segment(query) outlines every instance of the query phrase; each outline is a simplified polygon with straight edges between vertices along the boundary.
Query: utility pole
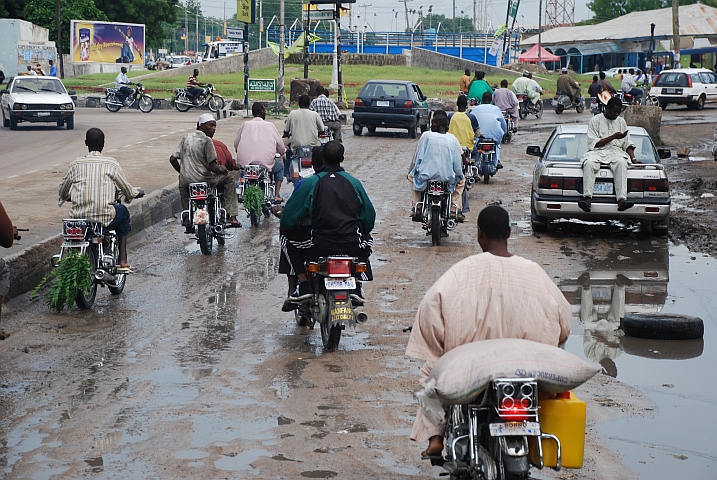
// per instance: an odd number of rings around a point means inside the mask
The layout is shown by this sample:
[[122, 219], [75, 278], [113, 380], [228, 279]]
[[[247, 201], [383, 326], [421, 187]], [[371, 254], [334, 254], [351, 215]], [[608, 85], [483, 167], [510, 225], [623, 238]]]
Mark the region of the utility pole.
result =
[[280, 29], [279, 52], [278, 83], [277, 81], [278, 97], [278, 103], [279, 109], [283, 109], [285, 105], [285, 101], [284, 64], [285, 38], [285, 0], [280, 0], [280, 15], [279, 22]]
[[199, 25], [198, 21], [199, 15], [200, 4], [198, 1], [197, 3], [196, 17], [195, 36], [195, 55], [196, 55], [198, 51], [199, 41], [198, 39], [199, 35], [198, 36], [199, 30]]
[[679, 68], [680, 62], [680, 44], [679, 21], [679, 0], [672, 0], [672, 14], [673, 34], [673, 38], [674, 60], [673, 68]]
[[64, 78], [64, 66], [62, 44], [61, 16], [60, 5], [60, 0], [56, 0], [56, 15], [57, 37], [57, 43], [56, 47], [59, 54], [60, 78]]
[[411, 1], [413, 0], [398, 0], [401, 1], [403, 4], [404, 2], [405, 13], [406, 27], [406, 31], [410, 31], [408, 14], [407, 2]]
[[185, 53], [184, 51], [185, 55], [188, 49], [188, 12], [186, 8], [184, 8], [185, 12]]
[[476, 12], [477, 1], [475, 0], [473, 0], [473, 33], [476, 34], [477, 32], [477, 10]]
[[304, 78], [307, 79], [309, 72], [309, 45], [310, 23], [310, 4], [306, 2], [306, 19], [304, 25], [304, 32], [305, 36], [304, 41]]
[[542, 0], [540, 0], [539, 3], [539, 15], [538, 44], [538, 66], [542, 65], [541, 53], [542, 49], [541, 43], [542, 23]]
[[453, 0], [452, 5], [453, 26], [453, 30], [452, 28], [454, 35], [456, 32], [456, 21], [455, 23], [456, 17], [456, 7], [455, 0]]

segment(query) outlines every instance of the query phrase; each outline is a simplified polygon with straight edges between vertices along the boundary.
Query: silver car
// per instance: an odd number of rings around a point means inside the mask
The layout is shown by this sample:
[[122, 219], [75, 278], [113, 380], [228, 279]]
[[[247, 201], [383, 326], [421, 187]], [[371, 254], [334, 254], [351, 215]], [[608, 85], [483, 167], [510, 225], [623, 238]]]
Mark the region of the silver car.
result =
[[666, 234], [669, 224], [671, 200], [668, 178], [660, 159], [670, 158], [670, 150], [657, 150], [647, 132], [642, 127], [629, 127], [630, 140], [636, 145], [635, 152], [636, 162], [629, 165], [627, 187], [628, 200], [634, 203], [633, 207], [624, 211], [618, 211], [612, 171], [604, 164], [596, 176], [591, 212], [585, 212], [577, 204], [583, 197], [583, 177], [580, 159], [587, 150], [587, 125], [559, 125], [552, 133], [543, 150], [538, 146], [527, 146], [527, 154], [539, 157], [533, 171], [531, 199], [531, 223], [533, 231], [540, 232], [547, 230], [552, 219], [577, 219], [587, 221], [636, 220], [648, 223], [655, 234]]
[[75, 105], [71, 96], [76, 92], [66, 90], [62, 82], [55, 76], [16, 76], [9, 82], [7, 89], [0, 92], [0, 114], [2, 118], [3, 127], [16, 130], [19, 123], [28, 122], [51, 122], [60, 127], [66, 125], [67, 129], [74, 129], [74, 119]]

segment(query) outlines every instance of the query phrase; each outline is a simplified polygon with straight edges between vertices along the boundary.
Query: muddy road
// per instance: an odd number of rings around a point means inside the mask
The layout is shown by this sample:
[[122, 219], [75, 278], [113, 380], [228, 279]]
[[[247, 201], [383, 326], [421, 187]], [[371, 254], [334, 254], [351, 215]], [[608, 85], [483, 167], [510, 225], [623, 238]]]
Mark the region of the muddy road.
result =
[[[410, 203], [405, 171], [416, 144], [402, 133], [354, 137], [347, 131], [345, 168], [362, 181], [378, 212], [373, 261], [375, 281], [366, 285], [368, 322], [344, 333], [337, 352], [323, 353], [319, 331], [296, 326], [292, 314], [279, 312], [286, 292], [286, 279], [278, 275], [278, 221], [270, 218], [257, 229], [242, 228], [210, 257], [203, 256], [176, 221], [166, 221], [130, 239], [130, 260], [137, 271], [117, 298], [100, 289], [94, 310], [58, 315], [50, 312], [42, 298], [19, 297], [7, 305], [2, 324], [13, 335], [0, 344], [0, 479], [57, 478], [333, 478], [366, 479], [438, 478], [440, 470], [419, 459], [423, 447], [408, 440], [416, 405], [412, 395], [420, 363], [402, 355], [408, 338], [401, 328], [411, 324], [422, 295], [451, 264], [480, 250], [475, 238], [476, 213], [488, 203], [501, 203], [510, 213], [514, 226], [509, 249], [542, 265], [573, 304], [573, 328], [566, 349], [603, 367], [603, 372], [575, 391], [588, 405], [588, 428], [584, 468], [557, 472], [532, 470], [532, 478], [603, 479], [715, 478], [717, 460], [712, 443], [715, 429], [713, 387], [704, 386], [717, 360], [713, 345], [717, 324], [710, 287], [717, 275], [716, 260], [670, 241], [642, 234], [638, 226], [562, 224], [548, 234], [533, 235], [529, 223], [529, 199], [532, 158], [524, 154], [527, 143], [543, 143], [551, 130], [526, 128], [501, 152], [505, 167], [489, 185], [477, 184], [469, 193], [471, 213], [440, 247], [431, 247], [430, 238], [408, 218]], [[615, 312], [669, 311], [701, 316], [705, 322], [705, 342], [685, 344], [634, 342], [615, 333]], [[591, 282], [578, 281], [586, 271]]]

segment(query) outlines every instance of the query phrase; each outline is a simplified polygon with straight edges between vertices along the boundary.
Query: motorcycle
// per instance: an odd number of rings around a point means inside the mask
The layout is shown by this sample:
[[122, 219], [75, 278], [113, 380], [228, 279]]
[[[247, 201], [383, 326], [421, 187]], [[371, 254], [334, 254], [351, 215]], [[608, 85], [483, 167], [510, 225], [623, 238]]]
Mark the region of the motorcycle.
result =
[[216, 112], [224, 108], [225, 102], [223, 98], [218, 94], [214, 93], [216, 89], [212, 84], [208, 84], [202, 88], [202, 92], [194, 96], [188, 93], [187, 88], [174, 88], [175, 97], [173, 99], [175, 107], [179, 112], [186, 112], [193, 107], [203, 107], [206, 103], [211, 112]]
[[312, 164], [312, 155], [314, 146], [299, 146], [291, 157], [291, 160], [289, 166], [289, 181], [295, 183], [304, 178], [307, 178], [314, 175], [315, 171]]
[[[122, 293], [125, 287], [127, 274], [117, 272], [120, 262], [117, 236], [114, 230], [106, 231], [101, 223], [82, 219], [63, 219], [63, 241], [60, 252], [52, 257], [51, 262], [52, 267], [58, 267], [64, 256], [74, 250], [81, 255], [86, 255], [91, 267], [90, 273], [91, 285], [87, 290], [78, 292], [75, 298], [76, 305], [81, 309], [91, 309], [96, 299], [98, 286], [106, 286], [112, 295], [118, 295]], [[117, 191], [115, 202], [120, 203], [121, 199]], [[65, 201], [61, 201], [58, 205], [62, 205]]]
[[593, 115], [598, 115], [596, 114], [604, 113], [606, 105], [599, 97], [591, 97], [590, 100], [590, 109], [592, 114], [593, 112]]
[[506, 132], [500, 142], [506, 144], [511, 142], [513, 135], [515, 131], [515, 123], [512, 117], [507, 111], [502, 111], [503, 115], [506, 125]]
[[324, 126], [324, 131], [319, 133], [319, 142], [320, 140], [322, 146], [329, 142], [334, 140], [332, 130], [328, 127]]
[[458, 206], [451, 201], [451, 194], [448, 189], [448, 183], [439, 181], [428, 181], [428, 187], [423, 193], [421, 201], [416, 204], [415, 209], [421, 212], [421, 220], [423, 228], [432, 239], [432, 245], [440, 245], [441, 237], [448, 237], [448, 230], [454, 230], [456, 226], [456, 220], [450, 216], [454, 211], [457, 215]]
[[523, 94], [516, 94], [519, 101], [519, 118], [525, 120], [529, 114], [535, 115], [537, 118], [541, 118], [543, 113], [543, 104], [540, 98], [536, 104], [532, 103], [527, 95]]
[[488, 138], [480, 137], [476, 143], [477, 153], [476, 161], [477, 173], [478, 178], [483, 177], [484, 184], [488, 184], [490, 180], [490, 177], [495, 175], [497, 171], [497, 162], [495, 161], [496, 149], [496, 144], [494, 140]]
[[582, 113], [584, 110], [584, 101], [582, 97], [577, 97], [576, 103], [572, 103], [571, 99], [566, 93], [561, 91], [557, 91], [553, 101], [553, 108], [556, 114], [561, 114], [566, 110], [575, 109], [577, 113]]
[[465, 147], [462, 147], [462, 151], [463, 153], [462, 157], [463, 161], [463, 172], [465, 179], [465, 189], [470, 190], [474, 185], [476, 181], [477, 174], [477, 168], [473, 156], [473, 152], [469, 149]]
[[493, 380], [477, 399], [466, 405], [451, 405], [448, 412], [444, 443], [447, 456], [443, 458], [431, 458], [432, 465], [442, 467], [455, 479], [494, 480], [523, 479], [528, 477], [532, 461], [539, 468], [543, 468], [544, 462], [542, 441], [547, 440], [556, 442], [557, 460], [553, 470], [561, 470], [561, 441], [554, 435], [542, 432], [539, 418], [538, 389], [537, 378], [501, 378]]
[[137, 108], [144, 113], [148, 113], [152, 111], [154, 107], [153, 98], [149, 95], [144, 93], [145, 87], [140, 83], [130, 83], [126, 85], [131, 85], [135, 86], [131, 94], [123, 99], [118, 89], [112, 88], [105, 89], [105, 105], [108, 111], [113, 112], [117, 112], [122, 108]]
[[328, 352], [333, 350], [339, 345], [341, 332], [348, 323], [352, 327], [369, 319], [365, 312], [357, 312], [356, 309], [363, 306], [364, 302], [363, 298], [354, 293], [358, 284], [357, 275], [367, 271], [367, 264], [359, 261], [357, 257], [341, 256], [330, 256], [316, 259], [306, 262], [306, 271], [311, 283], [312, 293], [308, 294], [294, 302], [298, 306], [295, 310], [295, 320], [299, 326], [307, 326], [312, 329], [317, 322], [320, 326], [323, 346]]
[[218, 245], [223, 246], [226, 238], [230, 238], [234, 236], [225, 232], [228, 223], [224, 220], [227, 218], [226, 210], [222, 206], [222, 197], [217, 193], [216, 188], [204, 182], [189, 183], [189, 209], [181, 212], [181, 218], [187, 218], [195, 230], [202, 254], [211, 255], [215, 237]]
[[[270, 209], [275, 197], [275, 183], [267, 169], [260, 165], [248, 165], [242, 169], [237, 192], [239, 198], [239, 202], [244, 204], [244, 208], [250, 220], [253, 227], [258, 227], [261, 221], [262, 215], [268, 219], [271, 213]], [[247, 188], [252, 186], [260, 190], [263, 198], [258, 204], [253, 201], [246, 201], [245, 193]], [[280, 158], [282, 156], [276, 155]]]

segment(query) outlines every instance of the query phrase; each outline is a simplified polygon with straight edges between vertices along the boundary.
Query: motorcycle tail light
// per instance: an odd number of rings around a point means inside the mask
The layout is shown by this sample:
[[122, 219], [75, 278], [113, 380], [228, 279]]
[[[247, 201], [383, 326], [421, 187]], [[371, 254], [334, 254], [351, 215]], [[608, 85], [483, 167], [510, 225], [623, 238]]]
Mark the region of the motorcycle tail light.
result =
[[485, 152], [488, 152], [493, 150], [493, 145], [489, 143], [483, 143], [485, 144], [480, 144], [480, 149]]
[[326, 262], [326, 270], [329, 276], [350, 276], [351, 272], [351, 259], [343, 259], [329, 258]]
[[563, 189], [564, 181], [564, 177], [559, 177], [541, 176], [539, 180], [539, 188], [544, 189]]
[[429, 193], [431, 194], [438, 195], [442, 195], [443, 193], [443, 187], [441, 183], [437, 182], [431, 182], [429, 185]]
[[347, 294], [346, 292], [342, 292], [340, 293], [336, 293], [334, 294], [334, 298], [337, 300], [347, 300]]
[[207, 184], [203, 183], [198, 183], [196, 184], [190, 184], [190, 198], [194, 200], [206, 200], [208, 195], [208, 188]]
[[410, 99], [403, 104], [403, 108], [404, 108], [408, 109], [413, 108], [413, 103]]
[[258, 172], [254, 171], [249, 171], [247, 172], [246, 173], [246, 180], [254, 180], [254, 181], [258, 180], [259, 176]]
[[319, 273], [320, 271], [320, 265], [317, 263], [311, 262], [306, 264], [306, 271], [310, 273]]
[[357, 263], [355, 266], [355, 272], [358, 273], [363, 273], [367, 271], [367, 264], [365, 263]]
[[356, 98], [355, 103], [354, 101], [354, 106], [364, 106], [364, 105], [363, 101], [359, 98]]
[[310, 158], [302, 158], [301, 161], [301, 167], [303, 168], [307, 168], [312, 166], [312, 159]]
[[326, 138], [328, 135], [324, 132], [323, 132], [319, 134], [319, 137], [322, 138]]
[[506, 397], [501, 400], [501, 404], [499, 406], [499, 413], [502, 419], [513, 421], [527, 421], [529, 418], [529, 413], [528, 408], [530, 405], [530, 400], [525, 398], [519, 399], [515, 399], [511, 397]]

